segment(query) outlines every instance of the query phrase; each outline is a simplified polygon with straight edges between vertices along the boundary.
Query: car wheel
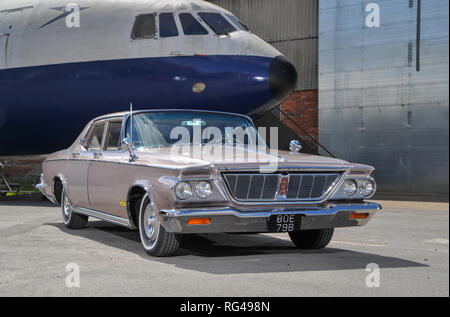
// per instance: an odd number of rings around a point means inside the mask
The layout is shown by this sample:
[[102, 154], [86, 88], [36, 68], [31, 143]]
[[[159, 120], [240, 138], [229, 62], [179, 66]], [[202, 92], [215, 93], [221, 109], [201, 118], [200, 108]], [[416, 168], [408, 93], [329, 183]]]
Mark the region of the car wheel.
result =
[[68, 228], [73, 229], [78, 229], [85, 228], [88, 222], [88, 216], [82, 215], [75, 213], [74, 213], [64, 189], [62, 190], [61, 199], [61, 205], [63, 221], [64, 225]]
[[306, 230], [295, 232], [290, 232], [289, 235], [291, 240], [298, 248], [303, 249], [320, 249], [324, 248], [328, 245], [332, 238], [334, 232], [334, 228], [329, 228], [331, 229], [326, 229]]
[[157, 257], [165, 257], [173, 255], [178, 249], [180, 245], [181, 235], [167, 232], [160, 222], [153, 204], [149, 198], [147, 193], [138, 204], [135, 205], [139, 208], [138, 219], [139, 232], [142, 245], [147, 254]]

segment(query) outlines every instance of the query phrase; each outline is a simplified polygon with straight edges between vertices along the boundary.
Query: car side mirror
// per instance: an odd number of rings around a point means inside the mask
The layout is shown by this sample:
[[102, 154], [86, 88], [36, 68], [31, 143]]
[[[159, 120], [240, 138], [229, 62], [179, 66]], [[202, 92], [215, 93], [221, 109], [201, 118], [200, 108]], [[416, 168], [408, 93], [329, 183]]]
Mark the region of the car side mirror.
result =
[[302, 148], [302, 147], [299, 141], [297, 140], [292, 140], [291, 142], [290, 140], [289, 147], [290, 151], [294, 153], [299, 153]]
[[137, 158], [136, 154], [135, 154], [133, 145], [132, 141], [128, 138], [124, 138], [121, 142], [121, 148], [124, 150], [128, 151], [130, 155], [130, 162], [135, 161]]

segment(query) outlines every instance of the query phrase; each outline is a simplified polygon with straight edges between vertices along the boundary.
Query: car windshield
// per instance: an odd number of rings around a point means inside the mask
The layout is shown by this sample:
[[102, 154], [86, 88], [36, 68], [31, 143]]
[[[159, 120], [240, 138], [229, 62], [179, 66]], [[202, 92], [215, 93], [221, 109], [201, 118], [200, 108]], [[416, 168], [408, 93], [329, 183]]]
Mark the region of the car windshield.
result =
[[126, 136], [133, 140], [134, 147], [144, 149], [182, 144], [207, 145], [255, 146], [267, 148], [263, 139], [261, 138], [252, 122], [245, 118], [237, 115], [216, 113], [207, 113], [182, 111], [155, 112], [133, 114], [132, 121], [133, 130], [130, 129], [130, 117], [127, 121]]

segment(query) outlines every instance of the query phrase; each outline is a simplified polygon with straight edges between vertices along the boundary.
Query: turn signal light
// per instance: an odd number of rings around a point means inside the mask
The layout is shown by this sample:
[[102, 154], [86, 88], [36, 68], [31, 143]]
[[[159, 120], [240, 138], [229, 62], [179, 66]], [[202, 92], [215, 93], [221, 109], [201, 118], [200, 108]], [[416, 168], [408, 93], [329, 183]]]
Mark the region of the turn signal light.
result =
[[209, 218], [192, 218], [187, 221], [188, 226], [189, 225], [196, 225], [209, 224], [211, 223], [211, 219]]
[[350, 219], [365, 219], [370, 215], [367, 213], [353, 213], [350, 215]]

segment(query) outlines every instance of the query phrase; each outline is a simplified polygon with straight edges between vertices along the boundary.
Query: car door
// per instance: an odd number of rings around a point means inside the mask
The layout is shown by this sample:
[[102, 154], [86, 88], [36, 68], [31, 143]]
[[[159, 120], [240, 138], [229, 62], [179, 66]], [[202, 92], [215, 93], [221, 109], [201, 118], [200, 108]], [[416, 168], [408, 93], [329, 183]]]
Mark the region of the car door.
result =
[[118, 189], [121, 181], [119, 177], [118, 169], [123, 167], [119, 163], [128, 157], [126, 153], [120, 149], [120, 139], [122, 123], [121, 119], [113, 119], [108, 121], [106, 125], [105, 140], [102, 149], [94, 154], [94, 158], [89, 167], [88, 180], [88, 187], [91, 209], [111, 214], [120, 217], [126, 217], [126, 207], [125, 202], [126, 198], [122, 193], [118, 193]]
[[82, 143], [78, 152], [74, 152], [67, 166], [66, 173], [66, 178], [68, 193], [72, 204], [79, 207], [90, 208], [90, 205], [88, 193], [88, 172], [89, 166], [94, 158], [94, 152], [101, 150], [105, 129], [106, 121], [94, 123], [87, 133], [86, 141]]

